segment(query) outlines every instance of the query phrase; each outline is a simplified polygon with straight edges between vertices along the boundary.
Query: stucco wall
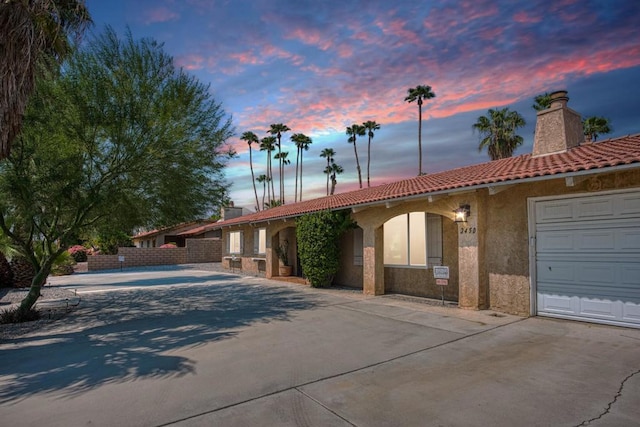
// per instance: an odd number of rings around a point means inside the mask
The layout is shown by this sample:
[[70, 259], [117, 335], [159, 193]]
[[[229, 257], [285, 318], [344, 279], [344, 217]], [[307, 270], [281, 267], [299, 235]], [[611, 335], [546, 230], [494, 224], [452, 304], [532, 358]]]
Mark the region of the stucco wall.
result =
[[527, 208], [528, 198], [535, 197], [575, 194], [588, 194], [593, 192], [636, 187], [640, 187], [640, 171], [631, 171], [590, 177], [580, 181], [572, 187], [567, 186], [564, 179], [560, 179], [520, 185], [509, 188], [497, 194], [487, 197], [486, 236], [485, 245], [489, 287], [489, 296], [490, 308], [499, 311], [522, 315], [530, 315], [531, 290], [530, 286], [528, 214]]

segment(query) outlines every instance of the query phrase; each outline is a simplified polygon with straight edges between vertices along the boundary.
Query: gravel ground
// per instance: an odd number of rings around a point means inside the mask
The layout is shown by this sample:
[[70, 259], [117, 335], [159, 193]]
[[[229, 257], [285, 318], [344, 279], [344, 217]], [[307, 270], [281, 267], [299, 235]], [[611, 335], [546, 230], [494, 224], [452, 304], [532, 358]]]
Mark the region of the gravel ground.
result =
[[[65, 307], [64, 309], [45, 310], [41, 310], [42, 318], [35, 321], [13, 324], [0, 324], [0, 341], [18, 337], [41, 328], [45, 324], [53, 323], [66, 315], [68, 311]], [[14, 307], [28, 294], [28, 289], [8, 289], [4, 288], [0, 290], [0, 312]], [[36, 304], [49, 303], [56, 301], [65, 301], [69, 299], [77, 299], [73, 292], [65, 289], [51, 288], [45, 286], [41, 290], [41, 296]]]

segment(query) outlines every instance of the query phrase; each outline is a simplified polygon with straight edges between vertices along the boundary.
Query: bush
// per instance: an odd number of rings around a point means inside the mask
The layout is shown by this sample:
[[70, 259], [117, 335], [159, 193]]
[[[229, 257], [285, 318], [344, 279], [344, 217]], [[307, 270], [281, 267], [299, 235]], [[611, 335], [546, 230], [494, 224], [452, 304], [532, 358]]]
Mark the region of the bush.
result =
[[0, 313], [0, 324], [19, 323], [27, 322], [37, 320], [41, 318], [40, 312], [34, 309], [31, 309], [27, 311], [21, 310], [18, 306], [17, 308], [11, 309], [2, 310]]
[[85, 262], [87, 261], [87, 257], [88, 249], [83, 246], [79, 245], [75, 245], [71, 247], [70, 247], [67, 251], [72, 257], [75, 261], [76, 262]]
[[303, 272], [313, 287], [326, 287], [331, 285], [335, 274], [339, 270], [340, 252], [339, 240], [345, 231], [356, 226], [349, 216], [349, 211], [321, 211], [299, 217], [296, 222], [296, 235], [299, 255]]

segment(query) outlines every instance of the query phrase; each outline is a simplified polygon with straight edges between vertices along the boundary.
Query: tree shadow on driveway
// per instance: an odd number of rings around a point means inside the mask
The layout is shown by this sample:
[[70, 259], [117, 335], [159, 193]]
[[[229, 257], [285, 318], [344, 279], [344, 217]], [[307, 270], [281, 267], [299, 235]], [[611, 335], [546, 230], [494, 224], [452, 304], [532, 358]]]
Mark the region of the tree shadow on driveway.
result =
[[208, 286], [189, 286], [103, 293], [84, 296], [80, 308], [55, 324], [50, 324], [31, 336], [7, 340], [0, 345], [0, 404], [21, 400], [40, 393], [62, 392], [62, 396], [70, 397], [109, 383], [120, 383], [142, 379], [178, 377], [195, 373], [195, 361], [175, 353], [187, 348], [235, 337], [246, 327], [256, 323], [290, 319], [292, 312], [312, 308], [324, 303], [318, 296], [284, 287], [252, 285], [228, 281]]

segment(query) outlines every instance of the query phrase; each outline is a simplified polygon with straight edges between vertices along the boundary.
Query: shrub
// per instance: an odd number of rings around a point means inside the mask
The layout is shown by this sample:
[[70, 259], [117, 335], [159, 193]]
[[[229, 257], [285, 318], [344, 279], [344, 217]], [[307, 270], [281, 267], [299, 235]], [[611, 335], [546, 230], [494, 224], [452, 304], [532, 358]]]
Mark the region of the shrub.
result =
[[86, 262], [87, 260], [87, 255], [88, 251], [86, 250], [88, 249], [83, 246], [79, 245], [75, 245], [71, 247], [67, 250], [67, 251], [76, 262]]
[[30, 309], [26, 311], [22, 310], [18, 307], [17, 308], [2, 310], [0, 313], [0, 324], [21, 323], [40, 319], [40, 312], [34, 309]]
[[296, 222], [296, 235], [299, 255], [303, 272], [313, 287], [325, 287], [331, 285], [335, 274], [339, 270], [340, 250], [339, 240], [345, 231], [356, 226], [351, 219], [348, 211], [322, 211], [309, 214], [299, 217]]

